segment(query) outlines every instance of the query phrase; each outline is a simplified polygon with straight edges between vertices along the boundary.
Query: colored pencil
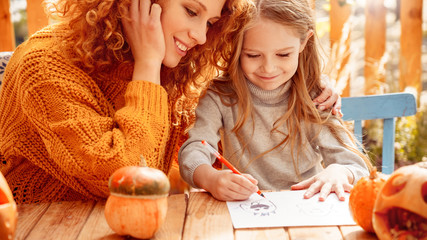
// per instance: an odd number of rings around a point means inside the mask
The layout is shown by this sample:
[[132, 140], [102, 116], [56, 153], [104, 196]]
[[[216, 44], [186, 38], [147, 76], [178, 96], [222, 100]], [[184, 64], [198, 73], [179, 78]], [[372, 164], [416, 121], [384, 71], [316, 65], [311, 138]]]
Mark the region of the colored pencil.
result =
[[[227, 160], [216, 150], [208, 143], [206, 141], [202, 140], [202, 144], [206, 146], [210, 152], [216, 156], [218, 160], [227, 166], [233, 173], [241, 175], [243, 175]], [[265, 197], [261, 191], [259, 190], [256, 192], [261, 196], [265, 198]]]

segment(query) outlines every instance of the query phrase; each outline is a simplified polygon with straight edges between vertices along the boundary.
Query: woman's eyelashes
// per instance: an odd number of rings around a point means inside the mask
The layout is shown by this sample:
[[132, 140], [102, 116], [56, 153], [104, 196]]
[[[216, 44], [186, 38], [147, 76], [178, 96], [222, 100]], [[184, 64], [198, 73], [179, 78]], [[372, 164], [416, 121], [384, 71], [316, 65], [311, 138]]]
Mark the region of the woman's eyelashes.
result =
[[188, 15], [192, 17], [193, 17], [197, 16], [197, 12], [187, 7], [185, 7], [185, 9]]
[[[197, 17], [199, 15], [197, 11], [195, 10], [190, 9], [192, 8], [186, 7], [185, 8], [185, 9], [187, 13], [190, 17]], [[210, 28], [213, 26], [214, 22], [210, 21], [207, 21], [206, 25], [208, 30]]]

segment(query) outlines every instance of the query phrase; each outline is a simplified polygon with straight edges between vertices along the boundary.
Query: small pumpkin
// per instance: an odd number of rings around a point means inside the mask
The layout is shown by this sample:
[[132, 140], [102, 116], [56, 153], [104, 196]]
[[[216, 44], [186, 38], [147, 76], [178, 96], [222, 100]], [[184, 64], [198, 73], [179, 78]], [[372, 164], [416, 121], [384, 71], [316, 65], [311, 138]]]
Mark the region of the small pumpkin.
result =
[[2, 173], [0, 171], [0, 239], [5, 239], [9, 240], [14, 239], [15, 232], [17, 221], [17, 206], [15, 202], [11, 191]]
[[415, 164], [398, 168], [395, 172], [393, 172], [380, 191], [375, 202], [373, 218], [373, 226], [378, 238], [382, 240], [387, 239], [427, 239], [427, 161]]
[[350, 193], [349, 202], [349, 208], [355, 222], [366, 231], [373, 233], [374, 229], [372, 223], [372, 218], [373, 210], [377, 194], [386, 181], [386, 176], [383, 174], [378, 172], [375, 166], [370, 172], [370, 176], [363, 177], [357, 182], [353, 188]]
[[146, 166], [145, 160], [141, 156], [141, 166], [129, 166], [123, 167], [117, 170], [110, 176], [109, 181], [110, 196], [108, 198], [105, 207], [105, 216], [108, 224], [113, 231], [120, 235], [129, 235], [133, 237], [143, 239], [152, 238], [163, 223], [166, 217], [167, 209], [167, 198], [170, 188], [170, 184], [166, 175], [160, 170], [152, 168]]

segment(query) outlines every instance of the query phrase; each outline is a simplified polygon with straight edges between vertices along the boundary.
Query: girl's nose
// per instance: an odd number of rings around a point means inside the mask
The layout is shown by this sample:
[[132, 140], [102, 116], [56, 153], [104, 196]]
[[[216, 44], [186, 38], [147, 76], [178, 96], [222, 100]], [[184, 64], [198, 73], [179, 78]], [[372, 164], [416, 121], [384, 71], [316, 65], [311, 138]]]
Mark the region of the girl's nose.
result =
[[268, 58], [265, 58], [263, 62], [262, 68], [265, 73], [270, 73], [274, 71], [275, 69], [275, 64], [273, 60]]
[[203, 24], [203, 26], [198, 26], [191, 29], [189, 33], [190, 38], [195, 40], [196, 43], [200, 45], [204, 44], [206, 41], [207, 28], [206, 24]]

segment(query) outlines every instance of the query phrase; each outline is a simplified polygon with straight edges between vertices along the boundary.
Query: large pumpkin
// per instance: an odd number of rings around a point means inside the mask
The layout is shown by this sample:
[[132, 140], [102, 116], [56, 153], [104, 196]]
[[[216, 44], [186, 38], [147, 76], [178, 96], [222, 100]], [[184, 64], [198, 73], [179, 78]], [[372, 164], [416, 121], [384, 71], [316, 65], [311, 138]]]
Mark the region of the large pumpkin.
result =
[[0, 239], [8, 239], [6, 240], [14, 239], [15, 232], [17, 220], [17, 206], [15, 202], [11, 191], [2, 173], [0, 173]]
[[378, 238], [382, 240], [387, 239], [427, 239], [427, 162], [423, 162], [417, 164], [406, 166], [399, 168], [392, 174], [378, 194], [374, 207], [373, 222], [373, 226]]
[[377, 169], [374, 167], [370, 172], [370, 176], [363, 177], [357, 182], [352, 190], [351, 189], [349, 200], [349, 208], [355, 222], [360, 226], [367, 232], [375, 232], [372, 223], [372, 218], [373, 210], [376, 198], [379, 191], [386, 181], [386, 175], [377, 172]]
[[109, 183], [110, 195], [107, 200], [105, 208], [105, 216], [108, 224], [114, 232], [120, 235], [129, 235], [136, 238], [140, 238], [144, 239], [153, 237], [156, 232], [164, 222], [167, 211], [167, 198], [170, 187], [169, 181], [166, 175], [161, 171], [157, 169], [147, 167], [127, 166], [117, 170], [110, 176]]

